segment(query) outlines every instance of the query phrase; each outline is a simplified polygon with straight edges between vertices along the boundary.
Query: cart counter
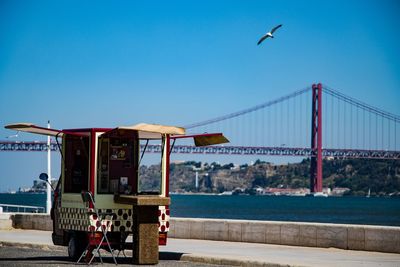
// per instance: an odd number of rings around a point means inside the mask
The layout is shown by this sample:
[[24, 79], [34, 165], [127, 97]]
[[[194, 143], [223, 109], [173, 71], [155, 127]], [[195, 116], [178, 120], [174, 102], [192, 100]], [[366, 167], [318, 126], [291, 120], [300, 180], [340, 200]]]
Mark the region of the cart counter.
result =
[[150, 195], [130, 196], [132, 195], [115, 195], [114, 198], [115, 203], [132, 205], [132, 222], [133, 244], [133, 264], [157, 264], [159, 259], [159, 243], [158, 214], [159, 206], [165, 206], [170, 204], [170, 198]]

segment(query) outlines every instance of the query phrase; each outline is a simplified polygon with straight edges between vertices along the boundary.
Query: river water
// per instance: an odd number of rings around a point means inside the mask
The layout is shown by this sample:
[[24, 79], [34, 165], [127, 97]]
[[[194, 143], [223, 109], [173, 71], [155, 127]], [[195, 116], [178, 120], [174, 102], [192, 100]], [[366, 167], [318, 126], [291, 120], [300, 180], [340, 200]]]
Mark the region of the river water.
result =
[[[377, 225], [400, 226], [400, 198], [332, 197], [305, 197], [283, 196], [250, 196], [244, 195], [230, 196], [225, 195], [221, 196], [215, 195], [171, 195], [171, 216], [176, 217], [201, 218], [235, 219], [254, 220], [284, 221], [338, 223]], [[0, 194], [0, 203], [39, 206], [45, 207], [46, 199], [46, 194]]]

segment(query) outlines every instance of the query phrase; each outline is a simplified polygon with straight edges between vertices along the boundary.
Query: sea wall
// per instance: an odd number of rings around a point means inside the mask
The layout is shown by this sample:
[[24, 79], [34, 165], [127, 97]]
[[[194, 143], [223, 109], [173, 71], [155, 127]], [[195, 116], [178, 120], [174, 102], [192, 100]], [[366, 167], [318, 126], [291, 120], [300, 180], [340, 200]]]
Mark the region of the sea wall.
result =
[[[342, 224], [309, 223], [291, 222], [265, 221], [230, 220], [216, 219], [179, 218], [170, 218], [170, 230], [168, 236], [173, 238], [194, 239], [200, 239], [222, 241], [245, 242], [297, 246], [318, 247], [327, 248], [331, 247], [352, 250], [360, 250], [384, 252], [400, 253], [400, 227], [377, 226]], [[25, 229], [52, 230], [52, 221], [48, 215], [30, 214], [15, 214], [9, 216], [13, 228]], [[11, 223], [4, 223], [8, 227]]]
[[26, 213], [0, 213], [0, 230], [23, 229], [31, 229], [48, 231], [52, 231], [52, 221], [49, 215], [44, 214]]
[[8, 230], [13, 228], [12, 226], [12, 222], [11, 215], [7, 213], [0, 213], [0, 230]]
[[400, 253], [400, 227], [374, 226], [361, 225], [339, 224], [308, 223], [290, 222], [258, 221], [205, 219], [171, 218], [169, 237], [189, 239], [202, 239], [223, 241], [244, 242], [273, 244], [295, 246], [319, 247], [326, 248], [330, 247], [353, 250], [361, 250], [385, 252]]

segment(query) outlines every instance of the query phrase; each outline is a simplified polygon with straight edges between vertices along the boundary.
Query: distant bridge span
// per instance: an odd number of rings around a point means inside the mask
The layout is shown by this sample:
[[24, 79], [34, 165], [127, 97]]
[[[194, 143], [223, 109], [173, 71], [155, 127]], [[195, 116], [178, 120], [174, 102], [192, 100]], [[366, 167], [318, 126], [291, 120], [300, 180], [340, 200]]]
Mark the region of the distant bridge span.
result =
[[[311, 157], [315, 157], [316, 153], [310, 148], [273, 147], [258, 147], [236, 146], [217, 146], [199, 147], [184, 145], [175, 145], [172, 149], [172, 153], [189, 154], [208, 154], [231, 155], [239, 155], [248, 156], [252, 155], [269, 156], [288, 156]], [[372, 150], [350, 149], [326, 149], [322, 148], [322, 156], [326, 158], [353, 158], [376, 159], [400, 159], [400, 151]], [[0, 151], [31, 152], [42, 152], [47, 151], [47, 142], [20, 142], [0, 141]], [[152, 153], [160, 153], [162, 149], [160, 145], [148, 145], [145, 152]], [[53, 151], [58, 151], [57, 143], [54, 142], [50, 144], [50, 149]], [[144, 146], [140, 148], [143, 150]]]

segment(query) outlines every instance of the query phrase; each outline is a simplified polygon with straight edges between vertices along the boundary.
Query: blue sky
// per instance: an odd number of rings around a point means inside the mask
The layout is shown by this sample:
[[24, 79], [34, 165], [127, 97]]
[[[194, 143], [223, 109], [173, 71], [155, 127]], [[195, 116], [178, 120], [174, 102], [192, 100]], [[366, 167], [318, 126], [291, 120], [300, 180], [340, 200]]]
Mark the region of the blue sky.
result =
[[[0, 125], [23, 121], [43, 125], [50, 119], [54, 128], [110, 127], [141, 122], [184, 125], [243, 109], [290, 93], [316, 82], [322, 82], [341, 92], [395, 114], [400, 114], [400, 17], [400, 5], [398, 1], [170, 1], [13, 1], [2, 0], [0, 6]], [[0, 191], [31, 184], [32, 177], [45, 168], [45, 154], [0, 152], [0, 165], [2, 172]], [[284, 26], [276, 32], [276, 38], [257, 46], [258, 40], [268, 29], [280, 23]], [[44, 140], [44, 138], [22, 133], [18, 140]], [[0, 127], [0, 140], [14, 133]], [[26, 168], [16, 171], [16, 165]]]

